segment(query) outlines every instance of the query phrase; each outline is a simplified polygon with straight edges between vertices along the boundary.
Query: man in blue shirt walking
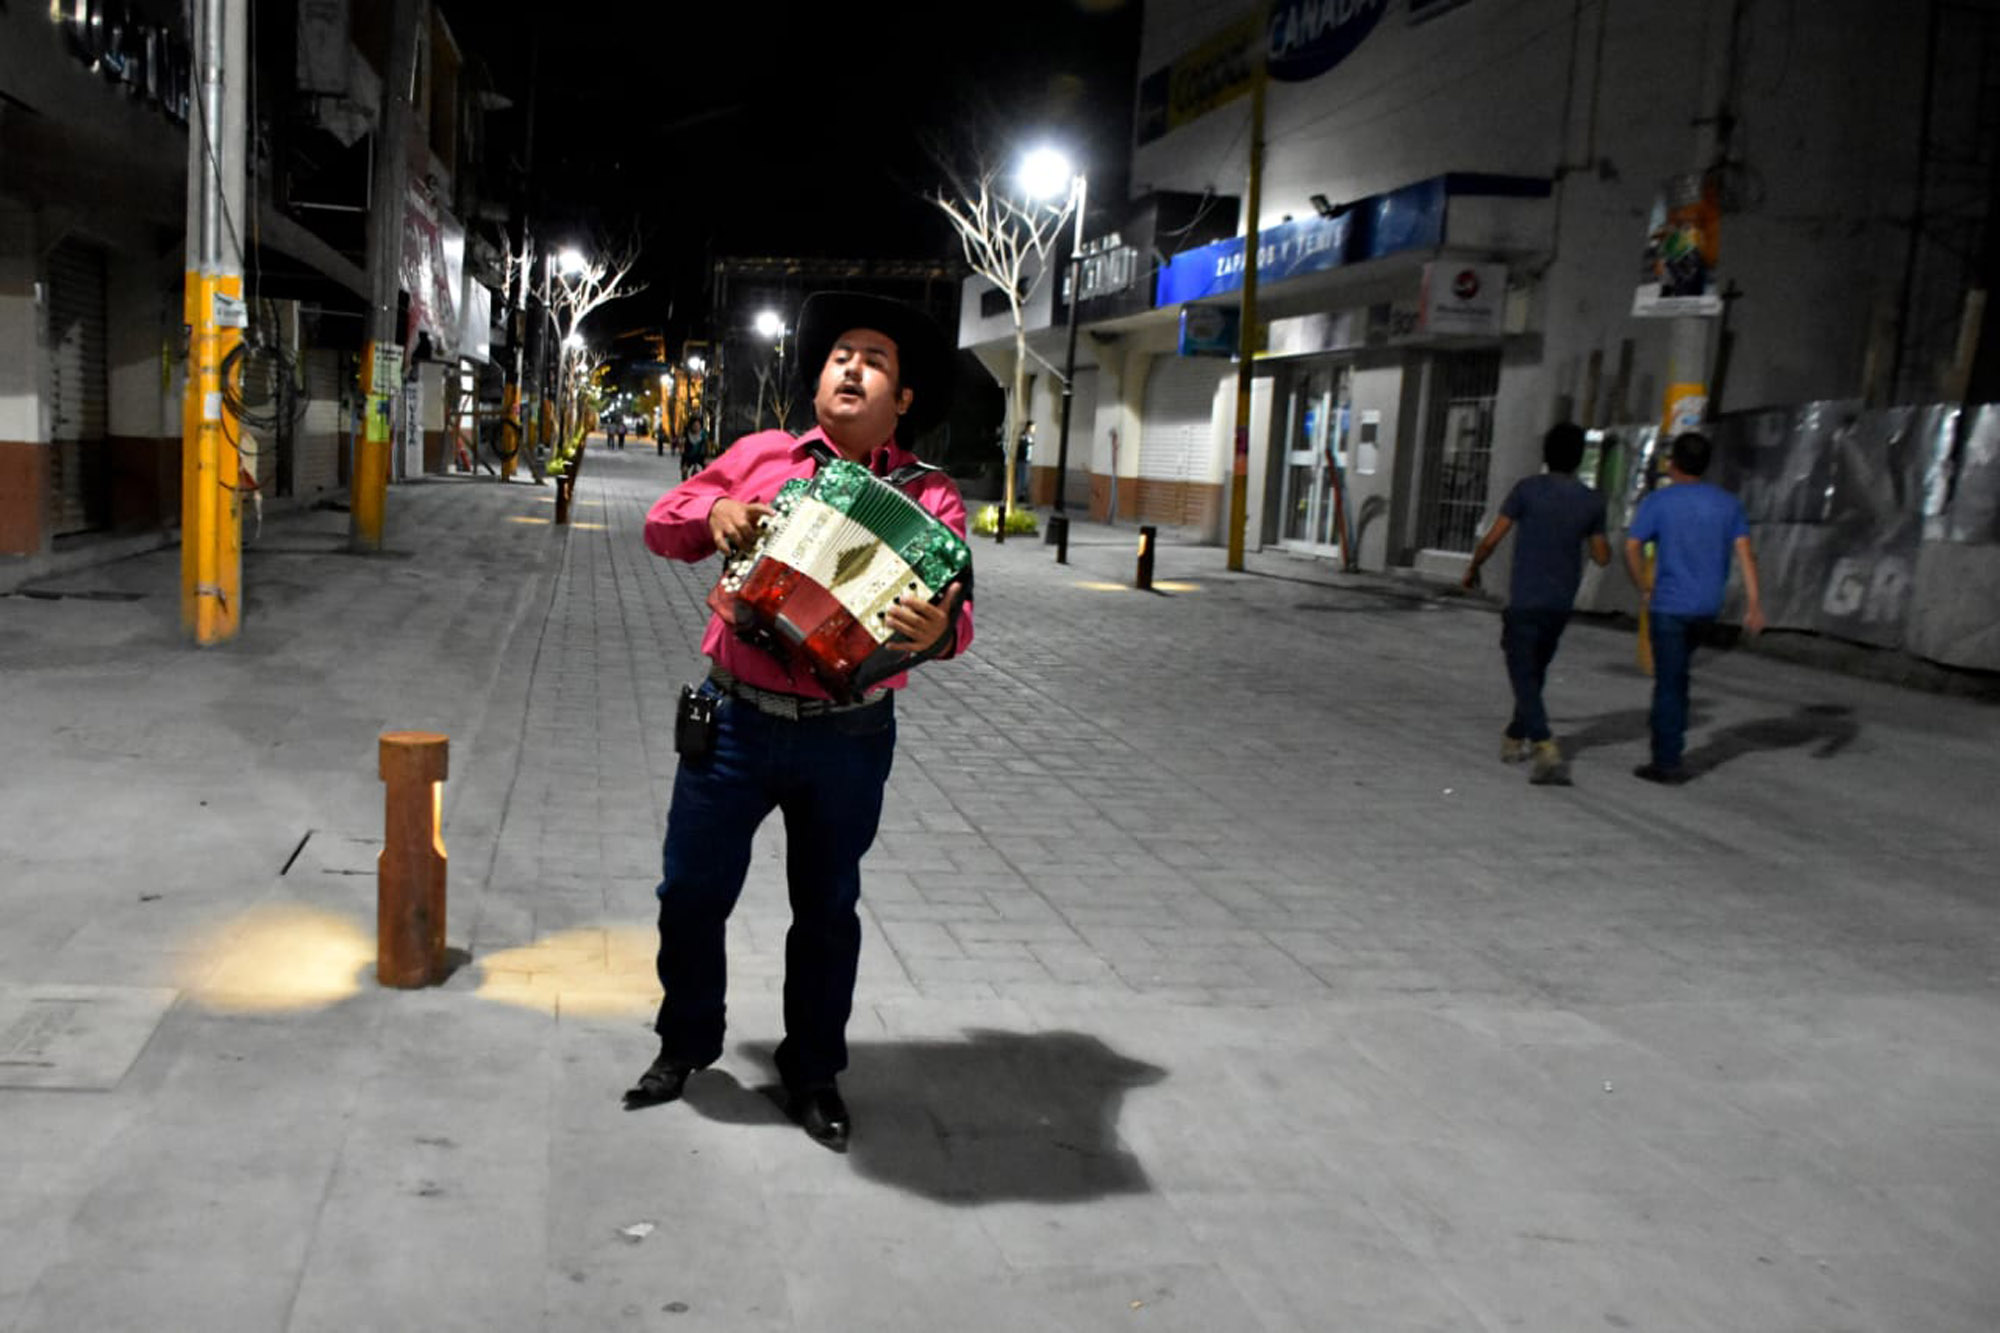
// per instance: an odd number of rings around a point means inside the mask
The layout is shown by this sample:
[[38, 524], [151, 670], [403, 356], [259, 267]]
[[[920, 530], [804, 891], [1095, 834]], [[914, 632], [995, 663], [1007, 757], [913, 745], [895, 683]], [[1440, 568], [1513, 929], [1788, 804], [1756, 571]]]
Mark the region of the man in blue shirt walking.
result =
[[1503, 614], [1502, 648], [1516, 704], [1502, 741], [1502, 761], [1533, 759], [1531, 781], [1540, 784], [1565, 783], [1560, 749], [1553, 739], [1542, 696], [1547, 672], [1571, 613], [1581, 574], [1581, 556], [1586, 542], [1593, 561], [1601, 567], [1609, 563], [1603, 499], [1574, 475], [1584, 453], [1585, 433], [1574, 423], [1559, 423], [1547, 432], [1542, 443], [1546, 473], [1521, 480], [1510, 491], [1493, 525], [1476, 548], [1461, 584], [1469, 590], [1477, 585], [1480, 568], [1510, 531], [1518, 527], [1508, 604]]
[[[1745, 512], [1735, 495], [1702, 481], [1713, 454], [1710, 440], [1697, 432], [1686, 432], [1672, 440], [1667, 471], [1671, 485], [1650, 494], [1642, 502], [1627, 533], [1624, 563], [1647, 603], [1655, 679], [1650, 716], [1652, 759], [1634, 770], [1636, 777], [1672, 786], [1688, 780], [1682, 764], [1689, 709], [1690, 668], [1695, 645], [1722, 609], [1732, 552], [1741, 563], [1746, 601], [1744, 629], [1753, 636], [1765, 628], [1758, 578]], [[1656, 546], [1654, 573], [1649, 582], [1642, 551], [1648, 542]]]

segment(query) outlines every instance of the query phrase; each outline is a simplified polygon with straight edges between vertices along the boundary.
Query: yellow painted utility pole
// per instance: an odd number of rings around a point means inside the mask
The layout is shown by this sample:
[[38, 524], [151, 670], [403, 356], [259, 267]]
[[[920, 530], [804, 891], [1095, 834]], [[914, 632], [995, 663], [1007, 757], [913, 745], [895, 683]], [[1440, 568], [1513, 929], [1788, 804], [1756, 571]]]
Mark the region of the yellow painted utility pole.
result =
[[384, 79], [368, 232], [370, 303], [368, 338], [363, 355], [364, 427], [356, 448], [350, 495], [350, 547], [359, 552], [381, 551], [384, 540], [387, 492], [391, 469], [392, 414], [402, 379], [401, 331], [397, 321], [401, 254], [408, 193], [407, 162], [413, 119], [412, 90], [416, 74], [418, 26], [427, 10], [421, 0], [394, 0], [388, 10], [388, 76]]
[[241, 238], [243, 225], [247, 0], [195, 0], [192, 18], [198, 44], [198, 84], [189, 136], [189, 183], [184, 318], [189, 334], [188, 367], [182, 410], [183, 446], [181, 601], [183, 627], [199, 646], [233, 639], [241, 626], [241, 423], [225, 412], [225, 361], [242, 340], [245, 315]]
[[1248, 472], [1254, 357], [1257, 344], [1256, 321], [1260, 205], [1266, 94], [1268, 75], [1260, 52], [1252, 77], [1251, 125], [1244, 260], [1244, 274], [1239, 339], [1236, 412], [1231, 469], [1227, 553], [1227, 568], [1233, 572], [1245, 569]]

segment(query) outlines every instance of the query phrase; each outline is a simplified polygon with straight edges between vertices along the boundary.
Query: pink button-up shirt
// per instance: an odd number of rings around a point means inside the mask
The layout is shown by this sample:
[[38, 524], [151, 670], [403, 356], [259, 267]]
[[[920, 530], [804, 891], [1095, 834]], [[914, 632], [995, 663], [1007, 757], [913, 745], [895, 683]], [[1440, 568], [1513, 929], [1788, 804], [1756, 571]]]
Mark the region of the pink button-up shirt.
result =
[[[825, 437], [817, 428], [797, 438], [779, 429], [743, 436], [703, 470], [663, 495], [651, 508], [644, 527], [644, 543], [657, 555], [694, 563], [716, 552], [707, 520], [717, 500], [728, 497], [743, 503], [769, 504], [786, 480], [813, 475], [817, 465], [805, 442]], [[812, 698], [831, 697], [805, 666], [790, 668], [769, 653], [737, 638], [717, 616], [711, 616], [700, 650], [736, 678], [752, 686]], [[905, 490], [915, 500], [962, 537], [967, 533], [965, 508], [955, 485], [941, 472], [926, 473]], [[917, 459], [891, 440], [864, 462], [881, 475]], [[955, 619], [955, 638], [949, 656], [963, 652], [973, 639], [972, 603], [962, 598]], [[908, 682], [907, 672], [887, 678], [879, 688], [898, 689]]]

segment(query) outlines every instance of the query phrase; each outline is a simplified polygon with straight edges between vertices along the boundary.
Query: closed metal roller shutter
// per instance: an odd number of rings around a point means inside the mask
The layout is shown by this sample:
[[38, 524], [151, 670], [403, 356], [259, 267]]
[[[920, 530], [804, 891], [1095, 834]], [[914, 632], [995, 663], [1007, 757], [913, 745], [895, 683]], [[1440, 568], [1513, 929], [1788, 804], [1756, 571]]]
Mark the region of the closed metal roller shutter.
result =
[[105, 258], [101, 249], [67, 239], [52, 250], [47, 261], [48, 321], [46, 397], [52, 408], [52, 534], [57, 536], [100, 528], [109, 521], [105, 477], [108, 395]]
[[1154, 362], [1146, 386], [1138, 475], [1145, 480], [1186, 483], [1180, 486], [1141, 486], [1140, 518], [1177, 527], [1202, 522], [1201, 508], [1195, 498], [1194, 486], [1216, 482], [1212, 451], [1214, 398], [1225, 370], [1216, 361], [1164, 356]]
[[337, 488], [343, 481], [340, 475], [340, 434], [342, 419], [341, 353], [326, 349], [309, 349], [303, 353], [308, 405], [299, 428], [299, 446], [294, 481], [297, 494], [309, 495]]

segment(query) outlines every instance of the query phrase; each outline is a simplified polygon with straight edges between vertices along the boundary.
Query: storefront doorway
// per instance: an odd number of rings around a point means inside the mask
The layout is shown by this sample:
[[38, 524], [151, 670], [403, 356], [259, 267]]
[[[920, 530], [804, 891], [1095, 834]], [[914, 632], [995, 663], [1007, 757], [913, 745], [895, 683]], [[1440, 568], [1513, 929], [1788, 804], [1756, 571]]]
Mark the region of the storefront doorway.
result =
[[1319, 556], [1340, 556], [1348, 533], [1344, 482], [1351, 422], [1352, 372], [1351, 364], [1326, 362], [1301, 367], [1291, 375], [1286, 401], [1278, 543], [1286, 549]]
[[1425, 549], [1468, 554], [1475, 548], [1487, 499], [1500, 364], [1498, 352], [1475, 351], [1441, 354], [1433, 360], [1424, 438], [1418, 513], [1418, 540]]

